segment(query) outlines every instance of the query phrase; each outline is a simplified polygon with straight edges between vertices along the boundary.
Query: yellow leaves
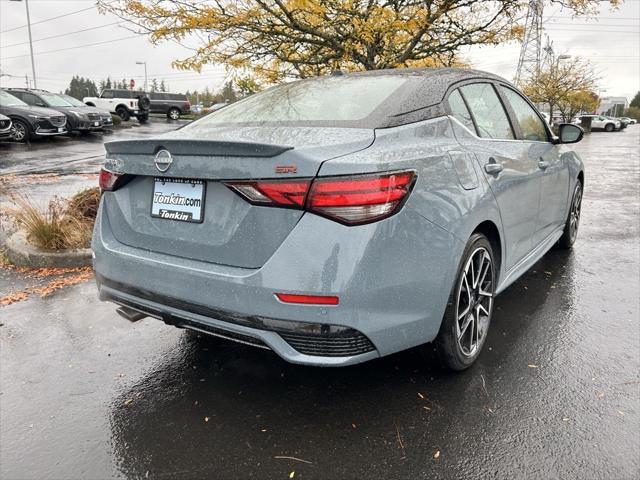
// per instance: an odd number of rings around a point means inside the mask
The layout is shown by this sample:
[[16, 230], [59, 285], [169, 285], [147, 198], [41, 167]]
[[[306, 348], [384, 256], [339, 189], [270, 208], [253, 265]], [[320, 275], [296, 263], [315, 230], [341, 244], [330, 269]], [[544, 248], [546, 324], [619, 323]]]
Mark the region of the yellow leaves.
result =
[[[455, 54], [465, 45], [496, 44], [522, 37], [523, 32], [522, 15], [528, 2], [485, 2], [478, 0], [434, 0], [426, 3], [413, 0], [399, 0], [392, 2], [367, 2], [360, 0], [291, 0], [255, 2], [248, 0], [218, 0], [214, 2], [203, 2], [199, 0], [183, 0], [179, 2], [149, 2], [137, 0], [123, 0], [116, 2], [99, 1], [101, 11], [113, 12], [150, 32], [150, 41], [157, 43], [167, 40], [180, 41], [189, 36], [201, 39], [201, 43], [190, 57], [174, 60], [173, 66], [179, 69], [200, 71], [203, 65], [217, 63], [232, 69], [254, 69], [256, 78], [271, 84], [287, 78], [325, 74], [336, 68], [346, 71], [401, 67], [461, 66], [466, 64]], [[597, 4], [596, 0], [566, 0], [575, 11], [583, 12]]]

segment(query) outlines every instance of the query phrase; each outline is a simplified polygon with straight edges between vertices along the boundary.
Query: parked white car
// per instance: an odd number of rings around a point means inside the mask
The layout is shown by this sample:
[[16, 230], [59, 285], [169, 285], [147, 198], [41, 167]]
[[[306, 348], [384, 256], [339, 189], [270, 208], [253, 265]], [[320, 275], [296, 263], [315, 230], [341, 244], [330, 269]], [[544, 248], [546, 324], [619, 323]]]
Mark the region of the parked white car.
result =
[[580, 118], [590, 117], [592, 118], [591, 123], [591, 129], [602, 129], [608, 132], [611, 132], [615, 130], [620, 130], [622, 125], [620, 121], [615, 119], [600, 115], [584, 115]]
[[107, 110], [118, 115], [123, 121], [127, 121], [132, 117], [136, 117], [140, 123], [145, 123], [148, 119], [149, 115], [150, 103], [149, 97], [143, 92], [139, 92], [130, 90], [110, 89], [105, 89], [99, 97], [87, 97], [83, 98], [83, 102], [87, 105]]

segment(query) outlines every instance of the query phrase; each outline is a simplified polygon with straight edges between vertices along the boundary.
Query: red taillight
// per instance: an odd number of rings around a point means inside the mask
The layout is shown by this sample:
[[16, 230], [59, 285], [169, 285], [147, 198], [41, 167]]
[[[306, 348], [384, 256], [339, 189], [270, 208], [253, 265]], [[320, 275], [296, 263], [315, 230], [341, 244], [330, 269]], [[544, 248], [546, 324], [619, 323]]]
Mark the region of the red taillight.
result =
[[306, 295], [295, 294], [275, 293], [276, 297], [283, 303], [301, 304], [312, 305], [339, 305], [339, 297], [335, 296]]
[[306, 196], [308, 192], [311, 180], [306, 179], [298, 181], [289, 180], [283, 181], [227, 182], [226, 185], [228, 186], [252, 203], [258, 205], [273, 206], [293, 208], [303, 208], [305, 203]]
[[121, 174], [114, 173], [104, 169], [101, 169], [99, 176], [99, 188], [103, 191], [112, 191], [117, 187], [118, 181], [122, 176]]
[[404, 171], [391, 173], [367, 175], [330, 177], [319, 177], [315, 179], [243, 182], [230, 182], [226, 184], [250, 202], [257, 205], [284, 207], [302, 209], [327, 217], [347, 225], [354, 225], [367, 223], [385, 218], [396, 212], [405, 200], [413, 185], [415, 178], [415, 171]]
[[190, 101], [187, 101], [185, 106], [186, 108], [184, 109], [189, 110], [191, 107]]
[[307, 208], [311, 211], [349, 225], [366, 223], [388, 217], [396, 211], [411, 190], [415, 176], [413, 170], [381, 175], [366, 175], [355, 177], [318, 178], [313, 182], [307, 203]]

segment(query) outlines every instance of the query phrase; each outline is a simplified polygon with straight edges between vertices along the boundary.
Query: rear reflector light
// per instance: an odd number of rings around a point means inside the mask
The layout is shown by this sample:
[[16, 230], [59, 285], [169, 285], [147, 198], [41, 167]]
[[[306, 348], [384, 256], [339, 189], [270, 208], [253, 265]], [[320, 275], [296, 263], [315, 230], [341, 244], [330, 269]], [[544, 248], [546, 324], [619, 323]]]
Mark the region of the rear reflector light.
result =
[[276, 297], [283, 303], [301, 304], [314, 305], [339, 305], [339, 297], [335, 296], [304, 295], [295, 294], [275, 293]]
[[398, 211], [413, 186], [415, 179], [415, 171], [404, 171], [391, 173], [367, 175], [330, 177], [318, 177], [312, 181], [308, 179], [296, 180], [240, 182], [229, 182], [225, 184], [251, 203], [257, 205], [303, 209], [332, 219], [347, 225], [355, 225], [373, 222], [387, 217]]
[[116, 189], [122, 182], [124, 175], [111, 172], [102, 168], [99, 175], [99, 188], [103, 191], [112, 191]]

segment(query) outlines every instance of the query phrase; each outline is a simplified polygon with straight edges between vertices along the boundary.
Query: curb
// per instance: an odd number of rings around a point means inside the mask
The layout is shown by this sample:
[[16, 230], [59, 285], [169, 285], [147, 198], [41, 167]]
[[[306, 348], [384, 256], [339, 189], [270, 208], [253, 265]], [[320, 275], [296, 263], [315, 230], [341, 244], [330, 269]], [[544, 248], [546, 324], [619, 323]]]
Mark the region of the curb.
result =
[[6, 255], [11, 263], [17, 266], [35, 268], [55, 267], [62, 268], [90, 266], [92, 263], [92, 252], [90, 248], [59, 251], [46, 251], [30, 244], [22, 232], [17, 232], [6, 239], [5, 245], [6, 249]]

